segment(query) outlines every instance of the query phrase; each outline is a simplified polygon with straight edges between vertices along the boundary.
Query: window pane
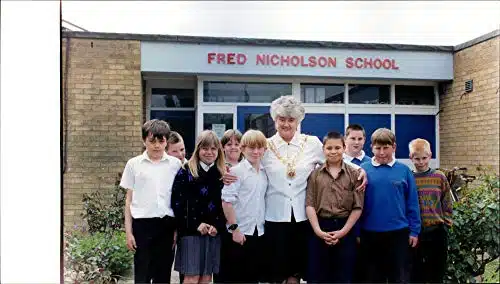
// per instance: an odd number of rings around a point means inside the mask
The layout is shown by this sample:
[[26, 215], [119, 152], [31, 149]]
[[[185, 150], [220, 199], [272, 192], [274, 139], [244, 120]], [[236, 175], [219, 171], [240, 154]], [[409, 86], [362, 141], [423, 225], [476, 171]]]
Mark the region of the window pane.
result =
[[222, 82], [204, 82], [204, 102], [244, 102], [265, 103], [269, 103], [281, 96], [292, 94], [292, 88], [291, 84], [267, 83], [244, 83]]
[[250, 129], [254, 129], [259, 130], [264, 133], [265, 137], [270, 137], [274, 135], [276, 133], [275, 124], [271, 117], [269, 113], [265, 113], [267, 114], [245, 114], [244, 117], [244, 127], [245, 131]]
[[[435, 115], [395, 115], [395, 128], [396, 138], [398, 145], [408, 145], [413, 139], [420, 138], [427, 140], [431, 145], [431, 152], [436, 154], [436, 119]], [[409, 155], [409, 147], [397, 147], [396, 149], [396, 158], [408, 159]]]
[[341, 104], [344, 103], [344, 96], [345, 88], [343, 84], [322, 85], [306, 84], [301, 84], [301, 100], [306, 103], [337, 103]]
[[348, 85], [349, 91], [349, 104], [390, 104], [390, 85]]
[[222, 138], [223, 134], [226, 130], [234, 128], [233, 127], [233, 114], [220, 114], [210, 113], [206, 113], [204, 114], [203, 115], [203, 128], [204, 130], [211, 129], [209, 130], [214, 130], [219, 138], [219, 139]]
[[166, 121], [170, 126], [171, 130], [178, 132], [183, 138], [185, 146], [186, 152], [186, 159], [190, 157], [194, 149], [195, 137], [195, 124], [196, 118], [195, 111], [185, 111], [155, 110], [151, 110], [150, 115], [151, 119], [158, 119]]
[[194, 90], [190, 89], [179, 89], [157, 88], [153, 88], [152, 91], [151, 103], [151, 107], [166, 107], [170, 108], [183, 107], [194, 107]]
[[396, 86], [395, 88], [396, 104], [403, 105], [435, 105], [435, 95], [433, 86]]

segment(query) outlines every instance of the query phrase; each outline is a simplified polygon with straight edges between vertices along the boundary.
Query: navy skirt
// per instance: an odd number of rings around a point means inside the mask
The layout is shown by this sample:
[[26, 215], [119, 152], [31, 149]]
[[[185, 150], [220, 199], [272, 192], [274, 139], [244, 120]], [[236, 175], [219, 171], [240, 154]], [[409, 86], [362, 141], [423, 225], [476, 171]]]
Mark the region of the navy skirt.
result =
[[202, 236], [185, 236], [180, 239], [177, 245], [177, 250], [174, 269], [185, 276], [207, 275], [211, 275], [214, 273], [219, 273], [221, 240], [219, 235], [214, 237], [206, 235]]

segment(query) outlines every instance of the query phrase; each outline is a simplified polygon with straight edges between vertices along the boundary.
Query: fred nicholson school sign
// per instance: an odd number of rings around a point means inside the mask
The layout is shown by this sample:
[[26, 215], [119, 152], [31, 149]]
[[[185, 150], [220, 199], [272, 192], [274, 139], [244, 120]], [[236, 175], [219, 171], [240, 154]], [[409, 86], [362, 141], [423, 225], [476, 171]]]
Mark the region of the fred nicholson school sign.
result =
[[148, 72], [158, 72], [203, 75], [262, 75], [305, 76], [362, 79], [394, 79], [427, 80], [437, 81], [453, 79], [453, 57], [452, 52], [432, 51], [377, 50], [361, 49], [319, 48], [225, 45], [141, 41], [141, 71]]
[[[313, 56], [307, 56], [268, 54], [257, 54], [254, 61], [256, 65], [290, 66], [297, 67], [320, 67], [337, 68], [337, 57]], [[369, 68], [393, 70], [398, 70], [399, 68], [394, 59], [384, 58], [359, 58], [347, 57], [345, 60], [345, 67], [350, 69], [353, 68]], [[207, 55], [209, 64], [215, 63], [218, 64], [222, 64], [235, 65], [233, 64], [243, 65], [247, 63], [247, 55], [240, 53], [214, 53], [212, 52]]]

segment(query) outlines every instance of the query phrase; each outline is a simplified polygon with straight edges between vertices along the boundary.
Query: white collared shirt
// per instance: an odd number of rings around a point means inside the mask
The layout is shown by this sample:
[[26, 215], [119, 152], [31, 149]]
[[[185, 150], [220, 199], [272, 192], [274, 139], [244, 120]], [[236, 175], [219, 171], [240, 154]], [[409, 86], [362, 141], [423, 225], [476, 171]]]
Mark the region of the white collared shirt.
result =
[[205, 172], [209, 172], [208, 171], [212, 166], [214, 166], [214, 163], [212, 163], [209, 165], [205, 164], [205, 163], [201, 161], [199, 162], [202, 168]]
[[361, 161], [365, 157], [365, 153], [364, 150], [361, 150], [360, 155], [357, 157], [353, 157], [349, 155], [346, 153], [343, 154], [343, 158], [345, 162], [346, 161], [352, 162], [353, 159], [356, 158]]
[[[373, 158], [372, 156], [371, 162], [373, 166], [377, 167], [381, 165], [381, 164], [376, 161], [374, 156]], [[394, 163], [395, 165], [396, 160], [393, 156], [391, 163], [390, 161], [387, 165], [390, 165], [388, 166], [393, 167]]]
[[249, 236], [253, 235], [256, 226], [259, 236], [264, 235], [265, 207], [265, 196], [268, 183], [267, 176], [263, 166], [261, 165], [258, 173], [246, 158], [237, 165], [231, 168], [231, 174], [237, 176], [238, 180], [230, 185], [225, 185], [222, 191], [222, 200], [226, 202], [232, 203], [234, 209], [239, 230], [244, 234]]
[[157, 217], [161, 218], [167, 215], [173, 217], [174, 214], [170, 204], [171, 192], [174, 179], [181, 166], [180, 160], [165, 153], [158, 163], [153, 163], [145, 151], [143, 154], [130, 159], [126, 165], [121, 179], [120, 186], [128, 190], [132, 190], [131, 214], [133, 218], [153, 218]]
[[[269, 148], [265, 153], [262, 160], [262, 164], [268, 176], [268, 189], [266, 195], [266, 209], [265, 220], [275, 222], [291, 222], [291, 210], [293, 209], [294, 217], [297, 222], [303, 221], [307, 219], [305, 212], [305, 201], [307, 181], [309, 175], [318, 163], [323, 163], [325, 159], [322, 149], [322, 144], [316, 136], [308, 136], [302, 153], [297, 159], [295, 163], [295, 178], [288, 178], [286, 165], [282, 163]], [[289, 143], [285, 142], [278, 133], [268, 139], [269, 142], [274, 144], [281, 157], [288, 157], [293, 158], [299, 151], [301, 143], [303, 143], [305, 135], [296, 133]]]

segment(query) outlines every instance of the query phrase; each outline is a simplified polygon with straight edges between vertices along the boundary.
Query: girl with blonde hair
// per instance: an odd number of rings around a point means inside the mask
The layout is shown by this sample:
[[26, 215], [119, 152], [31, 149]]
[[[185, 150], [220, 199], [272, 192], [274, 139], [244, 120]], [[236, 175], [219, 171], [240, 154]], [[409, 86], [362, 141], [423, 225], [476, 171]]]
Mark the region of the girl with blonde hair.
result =
[[219, 272], [220, 260], [220, 248], [221, 244], [220, 233], [225, 230], [225, 219], [222, 207], [221, 192], [223, 185], [221, 178], [225, 170], [225, 162], [221, 144], [215, 133], [210, 130], [205, 130], [198, 137], [193, 155], [184, 168], [180, 169], [175, 178], [172, 189], [171, 205], [175, 215], [178, 238], [178, 246], [174, 269], [184, 276], [184, 283], [211, 283], [212, 274]]

